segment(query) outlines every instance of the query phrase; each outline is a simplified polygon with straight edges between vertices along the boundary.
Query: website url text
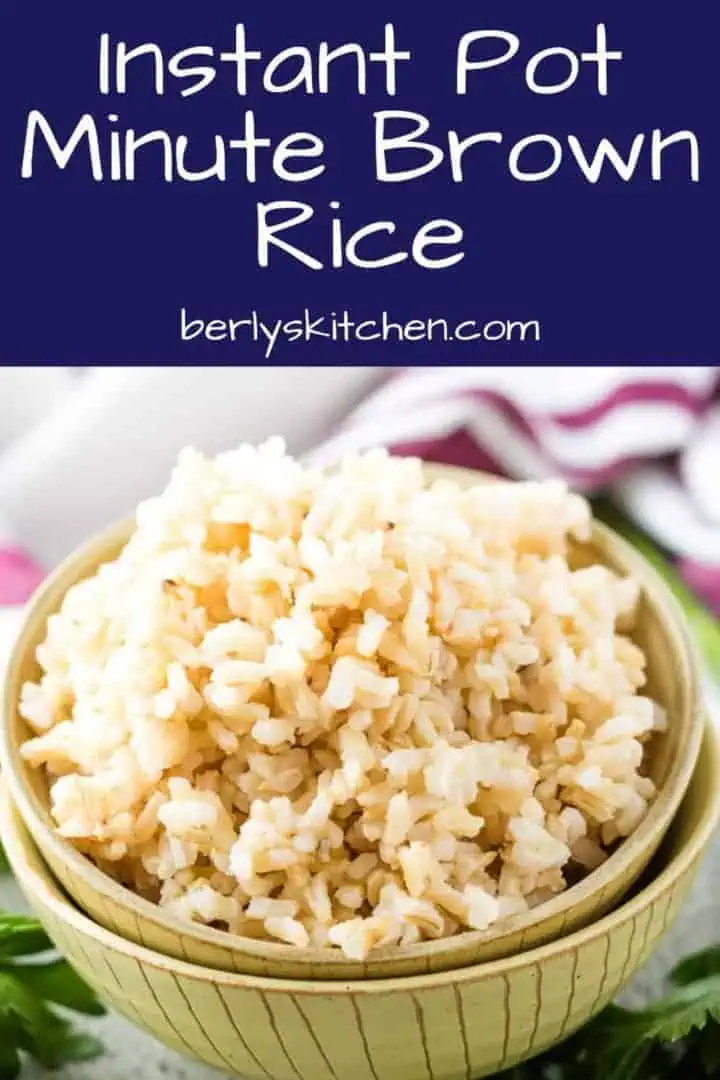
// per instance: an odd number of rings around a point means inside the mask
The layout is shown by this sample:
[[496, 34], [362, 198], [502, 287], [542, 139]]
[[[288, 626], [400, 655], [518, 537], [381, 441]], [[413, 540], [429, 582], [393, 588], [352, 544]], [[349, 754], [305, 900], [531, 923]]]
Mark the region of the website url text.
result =
[[255, 309], [242, 318], [230, 319], [196, 317], [183, 306], [179, 314], [180, 341], [201, 339], [211, 342], [251, 343], [262, 347], [265, 359], [269, 359], [277, 347], [286, 344], [324, 340], [342, 344], [353, 342], [389, 342], [408, 343], [420, 342], [465, 343], [540, 342], [542, 326], [538, 320], [478, 319], [449, 320], [443, 317], [431, 317], [394, 320], [386, 310], [371, 318], [353, 318], [348, 310], [317, 314], [306, 308], [294, 319], [266, 319]]

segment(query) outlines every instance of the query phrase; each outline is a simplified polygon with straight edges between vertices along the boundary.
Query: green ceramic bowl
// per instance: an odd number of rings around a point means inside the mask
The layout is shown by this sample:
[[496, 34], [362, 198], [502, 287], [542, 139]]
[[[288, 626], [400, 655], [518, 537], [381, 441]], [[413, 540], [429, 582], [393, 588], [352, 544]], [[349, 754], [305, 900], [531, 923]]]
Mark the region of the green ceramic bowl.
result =
[[464, 1080], [492, 1075], [548, 1048], [590, 1019], [625, 985], [673, 920], [693, 880], [697, 865], [720, 815], [720, 757], [717, 733], [708, 728], [694, 778], [646, 885], [613, 912], [592, 925], [552, 943], [505, 959], [446, 972], [403, 978], [340, 982], [273, 979], [214, 970], [172, 959], [114, 935], [78, 911], [53, 879], [4, 789], [0, 801], [0, 826], [8, 857], [25, 895], [57, 945], [109, 1005], [174, 1049], [247, 1080]]
[[[330, 980], [395, 977], [447, 970], [500, 958], [553, 941], [596, 920], [620, 902], [655, 854], [684, 796], [699, 753], [703, 723], [693, 651], [680, 607], [656, 573], [632, 547], [610, 530], [596, 523], [590, 543], [575, 546], [572, 556], [575, 563], [600, 562], [632, 576], [641, 584], [642, 598], [634, 636], [648, 658], [648, 692], [665, 707], [671, 722], [667, 735], [650, 742], [647, 769], [659, 792], [645, 819], [600, 868], [539, 907], [483, 932], [472, 931], [407, 947], [377, 950], [364, 962], [347, 960], [339, 950], [298, 949], [279, 943], [232, 935], [212, 928], [183, 923], [111, 879], [56, 833], [50, 813], [45, 774], [28, 767], [18, 750], [29, 731], [16, 708], [22, 682], [37, 675], [35, 649], [45, 635], [47, 617], [58, 608], [67, 589], [116, 555], [130, 534], [132, 526], [126, 522], [97, 537], [69, 557], [45, 583], [32, 600], [9, 663], [0, 718], [0, 760], [15, 803], [49, 867], [76, 903], [98, 923], [139, 945], [201, 965], [262, 976]], [[450, 478], [468, 486], [489, 479], [479, 472], [427, 465], [426, 470], [431, 479]]]

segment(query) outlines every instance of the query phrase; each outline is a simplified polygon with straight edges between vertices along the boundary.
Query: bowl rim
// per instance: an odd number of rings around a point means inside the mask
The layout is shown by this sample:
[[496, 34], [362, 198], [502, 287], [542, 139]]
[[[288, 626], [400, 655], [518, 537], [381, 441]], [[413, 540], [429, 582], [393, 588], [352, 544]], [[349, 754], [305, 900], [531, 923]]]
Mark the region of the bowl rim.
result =
[[[76, 933], [93, 939], [101, 948], [124, 955], [143, 965], [201, 983], [213, 982], [240, 989], [256, 989], [268, 992], [349, 996], [425, 990], [449, 984], [460, 984], [508, 976], [514, 971], [537, 966], [572, 952], [594, 940], [606, 936], [668, 895], [702, 855], [720, 819], [720, 725], [705, 720], [702, 754], [707, 756], [710, 773], [709, 798], [704, 800], [697, 820], [689, 836], [673, 857], [648, 884], [614, 910], [595, 922], [560, 939], [508, 957], [464, 967], [415, 975], [357, 980], [319, 980], [274, 978], [215, 969], [170, 957], [114, 934], [85, 915], [62, 892], [43, 859], [13, 801], [9, 787], [4, 778], [0, 779], [0, 829], [12, 869], [31, 906], [34, 897], [40, 894], [40, 902], [63, 924], [68, 924]], [[42, 869], [32, 865], [33, 859]]]
[[[266, 961], [268, 965], [281, 962], [326, 968], [355, 966], [365, 973], [377, 965], [398, 962], [431, 962], [433, 958], [494, 944], [521, 933], [523, 937], [545, 921], [566, 918], [574, 907], [596, 894], [599, 898], [630, 869], [639, 853], [671, 824], [686, 791], [703, 741], [703, 722], [699, 672], [693, 643], [681, 605], [651, 564], [616, 532], [593, 517], [591, 543], [600, 556], [621, 564], [642, 588], [677, 643], [678, 678], [684, 686], [688, 728], [682, 754], [673, 759], [664, 782], [639, 827], [617, 847], [600, 867], [535, 909], [511, 917], [501, 926], [482, 931], [468, 929], [450, 937], [406, 946], [391, 946], [376, 950], [364, 961], [350, 961], [338, 950], [300, 949], [283, 943], [256, 939], [198, 924], [186, 923], [113, 879], [56, 832], [49, 813], [22, 775], [28, 767], [20, 757], [19, 746], [12, 738], [10, 719], [16, 708], [20, 672], [27, 650], [26, 638], [35, 634], [34, 614], [50, 603], [43, 619], [52, 611], [70, 586], [97, 565], [97, 552], [124, 545], [136, 524], [131, 517], [109, 527], [78, 546], [41, 584], [26, 605], [23, 622], [7, 662], [0, 714], [0, 763], [10, 786], [13, 799], [36, 842], [47, 849], [96, 894], [159, 929], [188, 942], [195, 941], [235, 956], [245, 955]], [[423, 463], [423, 469], [431, 481], [446, 479], [479, 483], [500, 479], [472, 469]]]

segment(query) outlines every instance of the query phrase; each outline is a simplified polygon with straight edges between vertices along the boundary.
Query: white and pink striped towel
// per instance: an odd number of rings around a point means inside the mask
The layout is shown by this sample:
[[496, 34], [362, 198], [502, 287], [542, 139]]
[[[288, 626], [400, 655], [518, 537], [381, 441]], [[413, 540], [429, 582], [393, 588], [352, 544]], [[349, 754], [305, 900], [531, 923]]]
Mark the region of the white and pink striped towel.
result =
[[689, 367], [685, 368], [590, 368], [556, 369], [470, 368], [406, 370], [395, 374], [350, 415], [340, 431], [313, 454], [318, 463], [331, 461], [344, 453], [379, 444], [432, 461], [471, 466], [526, 480], [563, 474], [573, 486], [588, 493], [607, 492], [622, 510], [677, 559], [685, 578], [720, 616], [720, 368]]
[[[317, 463], [328, 463], [348, 451], [379, 445], [435, 461], [475, 466], [520, 479], [564, 475], [572, 485], [589, 493], [603, 491], [675, 558], [687, 581], [720, 616], [720, 368], [714, 367], [559, 368], [510, 368], [466, 367], [393, 370], [388, 377], [347, 374], [354, 386], [375, 387], [333, 433], [302, 424], [306, 446], [290, 437], [291, 448], [308, 453]], [[272, 406], [258, 428], [257, 411], [263, 405], [250, 400], [251, 369], [226, 370], [210, 369], [199, 387], [224, 379], [222, 395], [215, 390], [208, 422], [224, 430], [237, 421], [237, 439], [273, 434], [289, 369], [277, 369]], [[0, 545], [0, 605], [21, 602], [43, 573], [18, 545]], [[194, 418], [186, 417], [172, 438], [213, 448]], [[293, 383], [292, 412], [316, 409], [324, 391], [322, 378], [312, 378], [307, 402], [300, 401]], [[202, 392], [195, 381], [192, 392], [197, 416], [203, 416]], [[253, 410], [253, 434], [243, 431], [243, 417]], [[218, 418], [219, 401], [227, 402], [228, 415]], [[154, 384], [160, 392], [163, 377], [156, 371]], [[77, 499], [83, 498], [82, 477], [78, 477]], [[170, 372], [167, 379], [198, 378]], [[333, 417], [332, 402], [322, 415]]]

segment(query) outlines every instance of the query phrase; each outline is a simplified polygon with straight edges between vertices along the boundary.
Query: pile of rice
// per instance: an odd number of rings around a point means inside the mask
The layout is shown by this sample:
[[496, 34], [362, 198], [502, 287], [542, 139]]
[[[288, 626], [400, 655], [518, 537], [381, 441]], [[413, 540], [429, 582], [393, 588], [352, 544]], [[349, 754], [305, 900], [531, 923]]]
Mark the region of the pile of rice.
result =
[[568, 539], [589, 536], [590, 507], [558, 482], [485, 484], [466, 491], [449, 481], [426, 484], [420, 462], [376, 451], [349, 458], [332, 477], [293, 461], [278, 438], [257, 449], [246, 445], [213, 459], [184, 450], [164, 494], [139, 506], [136, 531], [120, 556], [68, 592], [37, 653], [43, 678], [24, 687], [20, 710], [36, 734], [22, 746], [27, 762], [47, 770], [58, 831], [113, 876], [182, 918], [299, 946], [338, 946], [348, 958], [363, 959], [373, 949], [482, 929], [542, 902], [603, 861], [610, 846], [637, 828], [655, 791], [641, 771], [645, 741], [665, 724], [662, 709], [637, 692], [644, 682], [644, 655], [629, 638], [638, 587], [599, 565], [572, 571], [567, 562]]

